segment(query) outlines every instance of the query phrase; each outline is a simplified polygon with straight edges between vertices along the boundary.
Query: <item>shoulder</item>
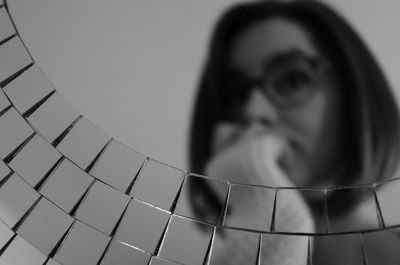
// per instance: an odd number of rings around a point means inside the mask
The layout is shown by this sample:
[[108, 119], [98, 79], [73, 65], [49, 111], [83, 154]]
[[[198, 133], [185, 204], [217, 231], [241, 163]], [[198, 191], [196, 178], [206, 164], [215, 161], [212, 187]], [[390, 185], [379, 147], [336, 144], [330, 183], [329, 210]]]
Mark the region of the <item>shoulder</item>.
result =
[[390, 264], [400, 264], [400, 230], [384, 230], [386, 231], [381, 231], [363, 234], [364, 244], [369, 264], [383, 264], [381, 265]]
[[[353, 265], [363, 264], [363, 250], [368, 264], [377, 264], [381, 265], [400, 264], [400, 229], [391, 229], [372, 232], [354, 233], [338, 235], [331, 235], [316, 237], [314, 251], [314, 256], [317, 261], [312, 264], [322, 264], [326, 265], [341, 264], [355, 264]], [[354, 231], [360, 229], [374, 229], [379, 227], [376, 211], [371, 209], [375, 207], [375, 202], [367, 199], [360, 204], [354, 211], [340, 219], [331, 220], [331, 229], [334, 225], [334, 231]]]
[[315, 237], [314, 245], [313, 262], [314, 265], [330, 265], [345, 264], [360, 265], [365, 264], [363, 261], [363, 254], [361, 242], [362, 242], [366, 259], [368, 264], [377, 264], [381, 265], [400, 264], [400, 237], [396, 232], [389, 230], [367, 233], [362, 234], [363, 242], [358, 234], [331, 235]]

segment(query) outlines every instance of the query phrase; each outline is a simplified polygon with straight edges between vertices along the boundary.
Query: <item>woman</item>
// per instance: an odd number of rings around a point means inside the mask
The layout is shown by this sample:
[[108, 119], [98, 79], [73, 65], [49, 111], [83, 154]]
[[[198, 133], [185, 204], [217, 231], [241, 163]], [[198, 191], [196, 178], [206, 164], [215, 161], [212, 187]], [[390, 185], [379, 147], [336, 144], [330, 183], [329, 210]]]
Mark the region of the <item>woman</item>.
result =
[[[370, 183], [394, 177], [399, 158], [399, 113], [390, 89], [379, 67], [369, 50], [357, 34], [339, 15], [323, 4], [313, 1], [278, 2], [273, 1], [261, 1], [234, 6], [225, 13], [218, 23], [213, 34], [208, 56], [201, 79], [195, 106], [190, 135], [190, 171], [235, 182], [272, 186], [295, 186], [318, 187]], [[340, 229], [362, 197], [355, 192], [329, 192], [330, 210], [329, 215], [330, 223]], [[219, 198], [217, 191], [204, 184], [190, 186], [192, 209], [202, 218], [218, 213], [223, 203]], [[286, 225], [289, 230], [294, 226], [312, 229], [320, 219], [320, 212], [315, 205], [319, 204], [321, 199], [298, 192], [286, 204], [296, 203], [294, 211], [300, 209], [304, 216]], [[387, 254], [383, 246], [397, 242], [395, 238], [379, 237], [374, 239], [379, 254], [385, 254], [390, 261], [397, 257], [395, 253]], [[314, 259], [316, 264], [324, 257], [329, 256], [327, 249], [332, 246], [316, 239], [314, 243]], [[347, 251], [344, 260], [335, 256], [326, 259], [335, 264], [343, 264], [359, 258], [351, 253], [353, 242], [349, 243], [342, 251]], [[262, 203], [249, 196], [238, 202], [242, 210]], [[265, 264], [299, 264], [272, 258]], [[228, 247], [230, 240], [243, 245], [243, 239], [225, 239]]]

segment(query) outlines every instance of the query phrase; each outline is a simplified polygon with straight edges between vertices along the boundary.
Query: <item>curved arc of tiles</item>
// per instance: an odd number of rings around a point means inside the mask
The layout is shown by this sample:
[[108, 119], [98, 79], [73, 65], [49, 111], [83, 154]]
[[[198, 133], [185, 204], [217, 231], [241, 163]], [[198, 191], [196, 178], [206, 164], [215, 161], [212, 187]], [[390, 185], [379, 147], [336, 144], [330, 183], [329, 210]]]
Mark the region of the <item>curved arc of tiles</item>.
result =
[[[400, 181], [393, 180], [351, 187], [313, 188], [269, 187], [228, 182], [209, 177], [189, 173], [150, 158], [118, 142], [84, 118], [59, 94], [37, 65], [21, 39], [8, 11], [7, 1], [0, 7], [0, 21], [7, 24], [0, 24], [0, 59], [8, 63], [0, 63], [0, 131], [4, 136], [0, 136], [0, 155], [2, 159], [0, 166], [0, 200], [5, 193], [4, 187], [20, 188], [28, 192], [15, 195], [21, 197], [30, 195], [30, 203], [22, 202], [17, 205], [20, 212], [8, 220], [0, 218], [9, 227], [6, 232], [29, 242], [28, 238], [34, 237], [26, 226], [30, 223], [34, 224], [41, 219], [39, 209], [46, 209], [58, 214], [65, 223], [61, 235], [48, 241], [54, 245], [44, 251], [46, 255], [57, 258], [61, 262], [68, 259], [70, 253], [77, 251], [72, 244], [79, 235], [78, 231], [87, 234], [87, 238], [96, 238], [101, 241], [103, 250], [92, 249], [95, 257], [106, 261], [109, 249], [124, 252], [136, 250], [145, 255], [144, 260], [159, 259], [176, 264], [183, 264], [182, 260], [174, 263], [173, 250], [170, 250], [172, 235], [168, 234], [190, 223], [196, 223], [209, 231], [208, 236], [204, 242], [204, 256], [209, 261], [212, 257], [212, 247], [216, 240], [216, 231], [222, 230], [257, 234], [260, 238], [257, 247], [261, 249], [261, 237], [270, 235], [310, 237], [329, 234], [342, 235], [370, 233], [393, 229], [400, 227], [400, 218], [394, 216], [386, 225], [383, 216], [387, 211], [386, 201], [381, 206], [375, 188], [392, 183], [399, 184]], [[237, 188], [262, 191], [269, 190], [275, 194], [273, 223], [279, 216], [279, 197], [296, 188], [321, 193], [324, 197], [331, 189], [368, 189], [373, 195], [377, 218], [377, 227], [353, 227], [345, 231], [337, 231], [328, 224], [316, 232], [304, 231], [283, 231], [275, 224], [265, 228], [237, 225], [225, 221], [229, 199]], [[208, 181], [220, 186], [225, 186], [226, 201], [219, 220], [200, 220], [195, 216], [191, 216], [180, 203], [179, 198], [184, 191], [186, 182], [194, 180], [199, 181]], [[120, 231], [121, 227], [130, 227], [130, 218], [138, 212], [154, 217], [154, 225], [159, 230], [147, 235], [154, 238], [153, 242], [130, 242], [137, 234], [128, 235]], [[158, 181], [154, 177], [161, 173], [171, 178], [161, 189], [166, 196], [157, 198], [149, 195], [150, 191], [155, 194], [160, 193], [160, 188], [153, 184]], [[82, 190], [72, 197], [54, 189], [62, 185], [72, 187], [77, 180]], [[107, 216], [95, 210], [100, 200], [104, 203], [113, 202], [108, 209]], [[47, 160], [33, 154], [39, 147], [46, 156]], [[72, 172], [78, 177], [69, 183], [66, 176]], [[8, 250], [4, 245], [0, 247], [4, 253]], [[29, 84], [34, 84], [29, 90], [25, 90]], [[141, 248], [136, 246], [143, 244]], [[7, 243], [12, 245], [13, 241]]]

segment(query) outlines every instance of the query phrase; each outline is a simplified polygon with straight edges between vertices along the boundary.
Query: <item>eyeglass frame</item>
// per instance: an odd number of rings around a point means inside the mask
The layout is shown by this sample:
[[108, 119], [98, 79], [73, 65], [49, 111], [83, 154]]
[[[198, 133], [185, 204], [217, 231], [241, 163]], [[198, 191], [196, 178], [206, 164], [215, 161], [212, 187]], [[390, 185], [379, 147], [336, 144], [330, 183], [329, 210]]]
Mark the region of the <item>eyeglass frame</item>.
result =
[[[268, 74], [269, 71], [264, 70], [255, 78], [251, 79], [242, 77], [243, 75], [236, 73], [234, 73], [240, 76], [240, 84], [233, 84], [232, 79], [230, 85], [222, 85], [224, 90], [241, 90], [241, 93], [246, 97], [250, 95], [253, 90], [259, 90], [265, 98], [271, 102], [277, 108], [281, 110], [284, 109], [290, 109], [295, 107], [302, 103], [307, 102], [302, 100], [312, 95], [317, 91], [316, 86], [321, 82], [321, 78], [325, 73], [334, 69], [332, 62], [320, 57], [316, 57], [301, 55], [302, 56], [297, 56], [296, 60], [302, 59], [309, 63], [313, 72], [310, 76], [312, 79], [312, 88], [307, 94], [302, 96], [302, 98], [295, 100], [296, 102], [282, 103], [277, 102], [270, 93], [271, 87], [274, 87], [273, 80], [270, 76], [279, 76], [279, 71], [275, 70], [276, 74]], [[243, 98], [244, 102], [246, 98]], [[229, 75], [232, 76], [232, 73]], [[288, 104], [293, 103], [295, 104]]]

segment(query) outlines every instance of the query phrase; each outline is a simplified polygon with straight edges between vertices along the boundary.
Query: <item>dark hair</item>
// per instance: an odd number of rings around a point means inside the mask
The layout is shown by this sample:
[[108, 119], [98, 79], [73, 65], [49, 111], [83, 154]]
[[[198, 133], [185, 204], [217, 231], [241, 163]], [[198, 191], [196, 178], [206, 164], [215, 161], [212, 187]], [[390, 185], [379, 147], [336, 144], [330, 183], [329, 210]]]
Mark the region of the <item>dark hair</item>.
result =
[[[189, 146], [189, 156], [190, 170], [195, 173], [203, 174], [205, 164], [211, 155], [211, 141], [213, 127], [221, 118], [222, 105], [218, 95], [218, 85], [224, 72], [226, 65], [227, 52], [232, 39], [249, 26], [257, 22], [272, 17], [282, 17], [303, 25], [312, 35], [317, 45], [335, 65], [338, 76], [341, 80], [345, 100], [344, 105], [346, 135], [348, 167], [347, 172], [336, 185], [348, 185], [374, 182], [389, 178], [393, 175], [399, 158], [399, 114], [393, 95], [381, 70], [368, 48], [349, 24], [340, 17], [335, 11], [323, 4], [315, 1], [296, 1], [290, 2], [260, 1], [236, 5], [225, 12], [217, 24], [212, 36], [208, 57], [204, 67], [197, 93], [190, 131]], [[190, 185], [190, 192], [193, 197], [192, 205], [195, 212], [202, 212], [199, 207], [203, 207], [198, 202], [218, 205], [208, 185]], [[334, 191], [329, 197], [332, 202], [331, 209], [338, 214], [346, 212], [357, 202], [355, 192], [348, 192], [346, 196], [336, 196]]]

